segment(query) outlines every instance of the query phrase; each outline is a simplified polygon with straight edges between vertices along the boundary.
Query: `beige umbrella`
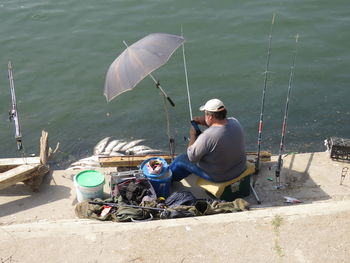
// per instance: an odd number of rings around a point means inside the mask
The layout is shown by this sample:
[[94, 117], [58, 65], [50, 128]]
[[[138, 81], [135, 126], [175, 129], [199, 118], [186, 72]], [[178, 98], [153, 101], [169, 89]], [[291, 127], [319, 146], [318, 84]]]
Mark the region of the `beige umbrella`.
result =
[[122, 54], [117, 57], [110, 66], [107, 72], [104, 89], [104, 94], [108, 102], [122, 93], [132, 89], [143, 79], [148, 75], [153, 79], [157, 87], [174, 107], [174, 104], [151, 74], [155, 70], [167, 62], [171, 56], [179, 46], [183, 44], [184, 38], [180, 36], [163, 33], [154, 33], [149, 35], [148, 35], [135, 43], [127, 47]]

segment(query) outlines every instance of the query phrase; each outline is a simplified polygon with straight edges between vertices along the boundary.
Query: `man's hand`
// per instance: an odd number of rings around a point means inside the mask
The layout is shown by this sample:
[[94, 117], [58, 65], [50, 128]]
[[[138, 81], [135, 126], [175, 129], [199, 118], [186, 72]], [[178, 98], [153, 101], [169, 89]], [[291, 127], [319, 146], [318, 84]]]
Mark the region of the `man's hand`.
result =
[[197, 133], [194, 127], [191, 125], [189, 132], [189, 136], [190, 135], [188, 147], [190, 146], [196, 141], [197, 137]]
[[205, 117], [203, 116], [195, 116], [193, 119], [197, 124], [207, 126], [206, 122], [205, 121]]

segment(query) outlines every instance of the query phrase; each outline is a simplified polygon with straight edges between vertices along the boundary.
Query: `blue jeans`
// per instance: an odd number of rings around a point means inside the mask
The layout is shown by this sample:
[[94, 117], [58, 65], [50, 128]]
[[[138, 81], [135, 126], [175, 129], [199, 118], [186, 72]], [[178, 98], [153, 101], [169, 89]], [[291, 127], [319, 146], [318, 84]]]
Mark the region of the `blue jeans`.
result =
[[189, 161], [187, 154], [183, 153], [175, 158], [175, 160], [171, 163], [170, 168], [172, 172], [172, 180], [175, 181], [180, 181], [188, 176], [193, 173], [200, 177], [209, 181], [213, 181], [208, 175], [205, 171], [203, 171], [200, 167], [193, 163]]

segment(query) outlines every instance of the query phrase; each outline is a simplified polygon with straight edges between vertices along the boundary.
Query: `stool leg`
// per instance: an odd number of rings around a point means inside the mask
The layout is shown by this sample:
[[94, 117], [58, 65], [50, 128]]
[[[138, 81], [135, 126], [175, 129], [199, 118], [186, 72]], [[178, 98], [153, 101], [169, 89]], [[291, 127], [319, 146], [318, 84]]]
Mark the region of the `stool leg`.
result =
[[254, 188], [253, 183], [252, 185], [252, 180], [250, 180], [250, 187], [256, 200], [258, 204], [261, 204], [262, 203], [257, 193]]

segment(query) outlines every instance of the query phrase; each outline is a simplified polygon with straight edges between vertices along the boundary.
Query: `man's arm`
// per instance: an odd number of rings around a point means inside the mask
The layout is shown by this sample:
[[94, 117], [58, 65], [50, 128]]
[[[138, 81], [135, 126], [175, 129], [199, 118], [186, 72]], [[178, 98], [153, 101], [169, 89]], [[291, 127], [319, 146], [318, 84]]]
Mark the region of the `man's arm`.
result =
[[198, 162], [207, 154], [209, 150], [208, 146], [207, 141], [208, 140], [206, 131], [201, 134], [202, 135], [197, 136], [195, 129], [191, 127], [190, 132], [190, 140], [189, 145], [187, 149], [187, 155], [190, 161], [194, 163]]
[[197, 137], [197, 133], [194, 127], [192, 126], [191, 125], [189, 133], [190, 137], [189, 140], [188, 147], [192, 145], [193, 145], [196, 140], [198, 136]]

